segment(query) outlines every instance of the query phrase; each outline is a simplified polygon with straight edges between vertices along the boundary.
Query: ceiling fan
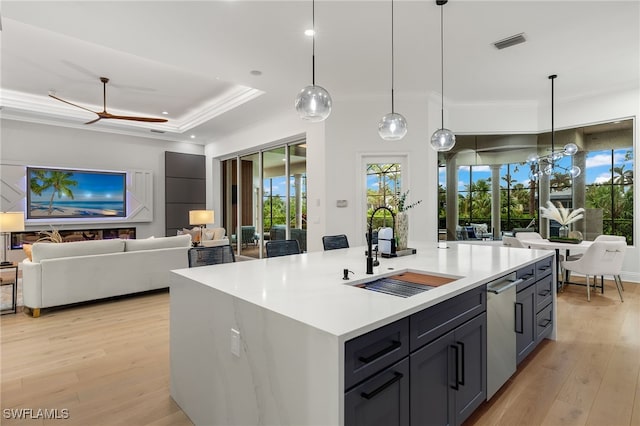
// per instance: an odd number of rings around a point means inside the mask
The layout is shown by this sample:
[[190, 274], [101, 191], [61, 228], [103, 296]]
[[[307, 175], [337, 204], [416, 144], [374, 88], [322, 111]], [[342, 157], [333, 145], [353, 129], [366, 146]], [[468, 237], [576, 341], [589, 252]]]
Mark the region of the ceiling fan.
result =
[[88, 111], [97, 114], [98, 118], [95, 119], [84, 124], [91, 124], [96, 122], [102, 119], [115, 119], [135, 121], [148, 122], [153, 122], [160, 123], [169, 121], [167, 119], [146, 117], [129, 116], [117, 115], [111, 114], [106, 111], [106, 85], [109, 81], [109, 78], [104, 77], [100, 77], [100, 80], [103, 84], [103, 111], [101, 112], [94, 111], [76, 104], [70, 102], [62, 99], [50, 93], [49, 92], [49, 96], [57, 100], [68, 104]]

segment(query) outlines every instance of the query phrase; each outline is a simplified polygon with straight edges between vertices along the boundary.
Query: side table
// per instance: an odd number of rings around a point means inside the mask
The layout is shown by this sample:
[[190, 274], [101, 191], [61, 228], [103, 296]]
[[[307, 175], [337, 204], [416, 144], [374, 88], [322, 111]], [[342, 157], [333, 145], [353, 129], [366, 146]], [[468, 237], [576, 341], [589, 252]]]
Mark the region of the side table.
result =
[[[18, 271], [18, 263], [13, 263], [4, 265], [0, 265], [0, 287], [2, 287], [10, 285], [12, 289], [12, 303], [10, 309], [5, 309], [0, 312], [1, 315], [12, 313], [15, 314], [17, 311], [17, 293]], [[13, 270], [13, 273], [10, 272]]]

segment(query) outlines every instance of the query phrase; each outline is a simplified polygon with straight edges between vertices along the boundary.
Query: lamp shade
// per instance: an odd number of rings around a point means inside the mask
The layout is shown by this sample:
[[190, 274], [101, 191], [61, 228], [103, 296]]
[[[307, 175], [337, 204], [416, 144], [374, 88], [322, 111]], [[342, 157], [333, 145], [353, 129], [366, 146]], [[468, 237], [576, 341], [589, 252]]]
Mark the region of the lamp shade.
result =
[[189, 225], [203, 225], [211, 223], [214, 223], [214, 210], [190, 210], [189, 213]]
[[0, 232], [4, 233], [13, 232], [19, 232], [24, 231], [24, 212], [0, 212]]

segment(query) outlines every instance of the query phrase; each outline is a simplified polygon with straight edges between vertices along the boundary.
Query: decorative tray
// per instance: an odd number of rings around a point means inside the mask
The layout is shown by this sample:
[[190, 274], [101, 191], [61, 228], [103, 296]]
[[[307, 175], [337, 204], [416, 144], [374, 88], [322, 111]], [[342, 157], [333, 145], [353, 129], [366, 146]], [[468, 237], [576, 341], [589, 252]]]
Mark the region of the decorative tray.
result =
[[561, 238], [557, 237], [553, 238], [554, 237], [547, 239], [551, 242], [566, 243], [573, 244], [577, 244], [581, 243], [582, 240], [574, 238]]

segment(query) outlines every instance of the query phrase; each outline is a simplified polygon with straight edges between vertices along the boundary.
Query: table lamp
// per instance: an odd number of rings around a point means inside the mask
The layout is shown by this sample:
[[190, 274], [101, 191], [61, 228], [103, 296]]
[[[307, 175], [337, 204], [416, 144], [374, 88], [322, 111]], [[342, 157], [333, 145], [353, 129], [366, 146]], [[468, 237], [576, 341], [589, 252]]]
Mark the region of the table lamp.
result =
[[[203, 228], [205, 228], [207, 223], [214, 223], [214, 210], [189, 210], [189, 224], [193, 226], [200, 226], [200, 241], [202, 241], [203, 232]], [[198, 245], [197, 241], [194, 246]]]
[[3, 237], [3, 255], [1, 265], [9, 265], [13, 262], [7, 261], [7, 254], [8, 238], [11, 232], [19, 232], [24, 231], [24, 212], [0, 212], [0, 232]]

